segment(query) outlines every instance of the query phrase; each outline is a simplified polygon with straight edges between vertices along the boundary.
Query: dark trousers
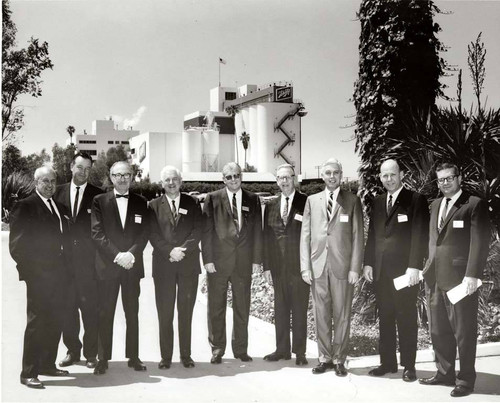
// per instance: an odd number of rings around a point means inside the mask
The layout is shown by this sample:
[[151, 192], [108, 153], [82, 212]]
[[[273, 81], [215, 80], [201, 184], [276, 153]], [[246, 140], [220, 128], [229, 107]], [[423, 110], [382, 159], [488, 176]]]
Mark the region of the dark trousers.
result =
[[[276, 351], [279, 353], [287, 354], [291, 351], [298, 355], [305, 354], [306, 350], [307, 334], [307, 312], [309, 301], [310, 286], [302, 280], [301, 276], [294, 276], [286, 272], [286, 268], [283, 268], [281, 276], [273, 276], [274, 292], [275, 325], [276, 331]], [[292, 329], [292, 346], [290, 342], [290, 328]], [[290, 316], [291, 314], [292, 325], [290, 326]]]
[[82, 345], [79, 338], [80, 328], [80, 318], [79, 309], [81, 312], [84, 329], [83, 344], [83, 355], [88, 359], [97, 357], [98, 347], [98, 292], [97, 279], [81, 278], [77, 280], [73, 277], [68, 277], [66, 290], [67, 292], [65, 312], [65, 317], [63, 327], [63, 341], [69, 352], [79, 358]]
[[173, 351], [173, 339], [174, 335], [173, 328], [174, 309], [177, 298], [178, 326], [178, 331], [180, 354], [181, 357], [189, 357], [191, 354], [191, 327], [193, 311], [196, 300], [197, 289], [198, 285], [198, 272], [191, 275], [180, 275], [177, 271], [165, 271], [155, 276], [154, 278], [156, 305], [158, 314], [159, 324], [160, 349], [162, 359], [171, 359]]
[[99, 319], [98, 354], [99, 360], [110, 360], [112, 356], [113, 326], [117, 300], [120, 288], [121, 288], [122, 303], [126, 320], [126, 357], [130, 359], [138, 358], [139, 328], [138, 316], [139, 306], [140, 284], [140, 278], [127, 271], [120, 269], [120, 275], [117, 279], [102, 280], [98, 280], [99, 306]]
[[[456, 384], [474, 388], [476, 376], [475, 365], [477, 334], [478, 292], [466, 297], [454, 305], [449, 300], [445, 291], [441, 290], [436, 284], [432, 287], [427, 287], [428, 305], [430, 309], [430, 328], [431, 336], [439, 378], [451, 382], [456, 380]], [[460, 362], [460, 372], [455, 376], [455, 363], [457, 348]]]
[[396, 330], [399, 337], [400, 365], [407, 368], [413, 368], [415, 364], [417, 345], [417, 335], [418, 331], [416, 302], [419, 289], [418, 285], [411, 287], [406, 287], [396, 292], [392, 279], [382, 275], [379, 280], [375, 283], [376, 297], [376, 301], [379, 312], [379, 328], [380, 334], [379, 345], [379, 349], [381, 365], [390, 368], [398, 368], [396, 351], [397, 347]]
[[233, 320], [232, 345], [232, 351], [235, 356], [247, 353], [248, 343], [248, 326], [250, 306], [251, 282], [251, 275], [239, 275], [235, 270], [231, 275], [227, 275], [216, 272], [207, 275], [208, 301], [208, 335], [213, 354], [224, 355], [226, 346], [226, 313], [228, 282], [231, 282], [232, 292]]
[[45, 370], [55, 368], [58, 346], [62, 330], [64, 297], [64, 276], [62, 272], [60, 276], [54, 276], [46, 278], [38, 278], [26, 280], [27, 296], [27, 323], [24, 336], [24, 345], [21, 377], [26, 378], [37, 377], [39, 373]]

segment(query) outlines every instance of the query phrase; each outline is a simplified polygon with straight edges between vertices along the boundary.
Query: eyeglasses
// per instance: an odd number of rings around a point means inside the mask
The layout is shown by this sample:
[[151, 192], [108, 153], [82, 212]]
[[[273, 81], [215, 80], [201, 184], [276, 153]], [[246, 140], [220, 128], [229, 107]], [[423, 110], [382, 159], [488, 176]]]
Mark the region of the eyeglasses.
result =
[[449, 183], [453, 182], [453, 180], [458, 176], [456, 175], [450, 175], [450, 176], [443, 178], [438, 178], [437, 181], [440, 184]]
[[235, 174], [233, 175], [225, 175], [224, 177], [227, 181], [240, 179], [241, 175], [242, 174]]
[[119, 174], [119, 173], [117, 174], [112, 174], [112, 177], [116, 179], [125, 179], [127, 180], [131, 178], [131, 174], [129, 173], [123, 174]]
[[277, 180], [280, 181], [291, 181], [294, 176], [295, 175], [288, 176], [290, 175], [286, 175], [284, 176], [277, 176]]
[[323, 175], [328, 177], [331, 176], [337, 176], [337, 175], [341, 174], [342, 171], [338, 170], [336, 170], [332, 171], [328, 170], [323, 172]]

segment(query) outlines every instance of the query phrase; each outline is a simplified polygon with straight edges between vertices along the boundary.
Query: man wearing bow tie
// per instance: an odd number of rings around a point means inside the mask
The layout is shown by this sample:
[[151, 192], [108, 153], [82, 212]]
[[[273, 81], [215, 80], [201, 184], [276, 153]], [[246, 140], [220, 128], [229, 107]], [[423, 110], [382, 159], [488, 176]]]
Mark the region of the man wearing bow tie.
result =
[[153, 247], [153, 275], [155, 287], [155, 295], [159, 321], [161, 360], [158, 366], [162, 369], [167, 369], [171, 367], [173, 348], [173, 324], [175, 303], [177, 298], [177, 303], [180, 357], [184, 368], [193, 368], [195, 364], [191, 357], [191, 321], [197, 293], [198, 279], [200, 273], [199, 246], [202, 222], [201, 210], [197, 200], [191, 196], [181, 193], [182, 179], [180, 171], [172, 166], [167, 166], [162, 169], [160, 176], [166, 194], [150, 202], [149, 206], [150, 216], [150, 241]]
[[[326, 187], [324, 191], [308, 197], [304, 212], [301, 234], [300, 256], [302, 278], [306, 283], [311, 284], [319, 355], [319, 365], [312, 369], [314, 374], [321, 374], [330, 369], [334, 369], [337, 376], [347, 376], [347, 371], [344, 364], [348, 353], [353, 289], [361, 271], [363, 252], [363, 219], [360, 199], [355, 195], [340, 188], [342, 176], [342, 165], [338, 160], [333, 158], [326, 161], [321, 167], [321, 175]], [[332, 318], [333, 322], [333, 342], [332, 339]]]
[[252, 270], [259, 270], [262, 263], [262, 219], [260, 202], [258, 196], [241, 188], [242, 178], [241, 168], [236, 162], [230, 162], [224, 166], [222, 171], [225, 188], [208, 194], [205, 200], [203, 212], [202, 256], [207, 274], [208, 298], [208, 322], [209, 340], [212, 350], [211, 364], [220, 364], [226, 348], [226, 328], [225, 319], [228, 284], [231, 281], [233, 313], [233, 328], [232, 349], [234, 357], [246, 362], [253, 360], [247, 353], [248, 343], [248, 323], [250, 306]]
[[112, 357], [113, 324], [118, 294], [121, 288], [122, 300], [126, 321], [126, 355], [128, 359], [128, 366], [140, 372], [147, 369], [139, 358], [139, 324], [138, 320], [140, 285], [140, 279], [144, 277], [143, 252], [148, 239], [147, 210], [146, 200], [140, 196], [129, 192], [130, 185], [132, 180], [132, 169], [126, 161], [118, 161], [110, 168], [110, 176], [114, 187], [112, 191], [95, 197], [92, 206], [91, 224], [92, 228], [92, 238], [97, 246], [96, 261], [96, 268], [98, 279], [99, 307], [99, 344], [98, 351], [99, 361], [94, 370], [94, 374], [104, 374], [108, 368], [108, 361]]
[[11, 215], [9, 242], [10, 252], [17, 265], [20, 280], [26, 282], [27, 302], [27, 323], [24, 338], [24, 346], [20, 383], [32, 388], [44, 388], [43, 383], [38, 379], [38, 375], [59, 376], [69, 375], [67, 371], [57, 369], [55, 363], [63, 320], [65, 299], [64, 288], [66, 273], [65, 249], [63, 243], [67, 228], [67, 223], [60, 206], [52, 198], [56, 189], [56, 172], [49, 166], [42, 166], [35, 171], [34, 178], [36, 191], [30, 196], [16, 203]]
[[72, 174], [72, 182], [58, 186], [54, 198], [62, 207], [65, 213], [69, 218], [68, 251], [68, 282], [66, 288], [67, 297], [65, 319], [63, 327], [63, 341], [68, 350], [66, 357], [58, 364], [63, 367], [71, 365], [79, 361], [82, 344], [79, 338], [80, 328], [80, 309], [85, 332], [83, 338], [83, 354], [87, 360], [85, 365], [89, 368], [94, 368], [97, 362], [98, 338], [98, 303], [97, 280], [95, 266], [96, 247], [91, 238], [91, 207], [93, 199], [96, 195], [103, 193], [101, 189], [88, 183], [92, 162], [91, 156], [85, 153], [80, 152], [75, 154], [70, 166]]
[[[291, 352], [296, 354], [296, 365], [306, 365], [308, 362], [306, 358], [307, 326], [307, 312], [309, 301], [310, 286], [302, 280], [300, 269], [300, 236], [305, 204], [307, 196], [295, 190], [295, 175], [293, 167], [289, 164], [283, 164], [277, 168], [277, 184], [282, 192], [280, 196], [266, 205], [264, 216], [264, 275], [267, 281], [273, 284], [274, 290], [274, 303], [276, 338], [276, 350], [263, 358], [267, 361], [277, 361], [281, 359], [291, 359]], [[292, 343], [290, 343], [290, 328], [292, 328]], [[292, 316], [292, 326], [289, 325]]]
[[[455, 386], [451, 393], [452, 397], [466, 396], [473, 392], [476, 378], [475, 363], [477, 337], [478, 281], [482, 276], [488, 254], [491, 229], [486, 201], [471, 195], [461, 189], [462, 176], [457, 166], [450, 163], [443, 163], [436, 167], [437, 185], [444, 197], [436, 199], [431, 205], [431, 215], [429, 229], [429, 257], [423, 272], [426, 283], [427, 302], [430, 312], [430, 330], [437, 369], [437, 373], [433, 377], [420, 379], [420, 383], [426, 385], [446, 385]], [[450, 301], [446, 292], [462, 283], [467, 295], [453, 305]], [[460, 372], [455, 374], [455, 363], [457, 348], [460, 362]]]

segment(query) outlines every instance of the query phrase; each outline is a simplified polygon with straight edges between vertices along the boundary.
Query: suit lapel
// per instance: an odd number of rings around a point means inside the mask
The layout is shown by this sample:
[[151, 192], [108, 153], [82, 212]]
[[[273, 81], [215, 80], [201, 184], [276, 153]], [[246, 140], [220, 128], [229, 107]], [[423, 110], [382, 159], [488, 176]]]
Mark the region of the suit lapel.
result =
[[336, 217], [340, 208], [341, 207], [345, 209], [345, 202], [342, 191], [340, 189], [337, 197], [335, 206], [332, 212], [332, 217], [331, 215], [330, 223], [333, 223], [334, 226], [337, 221]]
[[108, 193], [108, 200], [112, 211], [115, 216], [115, 220], [117, 220], [119, 228], [121, 228], [123, 232], [124, 228], [121, 221], [121, 220], [118, 207], [117, 204], [115, 195], [113, 190]]
[[442, 233], [452, 218], [458, 210], [465, 202], [468, 198], [468, 194], [467, 196], [464, 191], [456, 201], [450, 208], [445, 218], [444, 224], [442, 229], [441, 230]]
[[[85, 209], [85, 205], [86, 207], [89, 203], [91, 197], [90, 192], [91, 194], [91, 190], [88, 184], [87, 185], [83, 193], [83, 195], [81, 195], [81, 199], [80, 206], [77, 216], [75, 217], [75, 221], [82, 215], [80, 214], [88, 214], [87, 211], [84, 211]], [[81, 212], [83, 211], [85, 212], [84, 213]]]

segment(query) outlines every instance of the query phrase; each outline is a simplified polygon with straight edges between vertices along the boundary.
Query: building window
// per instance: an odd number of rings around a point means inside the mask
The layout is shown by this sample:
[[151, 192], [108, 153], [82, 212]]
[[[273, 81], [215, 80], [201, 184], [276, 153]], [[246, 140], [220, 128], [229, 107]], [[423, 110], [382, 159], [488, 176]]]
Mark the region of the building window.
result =
[[236, 92], [226, 92], [225, 95], [225, 100], [232, 100], [236, 99]]
[[79, 140], [79, 143], [82, 144], [96, 144], [96, 141], [94, 140]]
[[121, 144], [127, 144], [128, 146], [129, 142], [130, 141], [122, 141]]
[[108, 144], [113, 144], [113, 141], [108, 141]]
[[119, 141], [115, 141], [115, 144], [120, 144], [120, 142]]
[[93, 154], [94, 156], [97, 155], [97, 151], [95, 150], [84, 150], [82, 149], [78, 151], [83, 152], [84, 152], [92, 156]]

